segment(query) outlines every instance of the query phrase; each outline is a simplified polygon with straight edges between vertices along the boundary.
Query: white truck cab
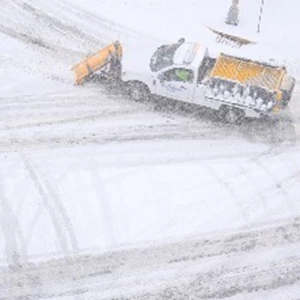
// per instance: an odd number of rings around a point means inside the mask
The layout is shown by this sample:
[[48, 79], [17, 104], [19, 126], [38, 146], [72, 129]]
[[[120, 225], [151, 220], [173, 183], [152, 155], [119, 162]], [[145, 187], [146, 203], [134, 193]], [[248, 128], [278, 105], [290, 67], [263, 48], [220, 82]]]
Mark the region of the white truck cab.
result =
[[[150, 66], [150, 70], [148, 74], [141, 74], [134, 72], [127, 72], [123, 74], [122, 79], [125, 82], [135, 82], [139, 89], [143, 85], [152, 94], [173, 99], [180, 101], [200, 104], [204, 99], [205, 86], [202, 84], [206, 76], [205, 72], [210, 70], [213, 64], [212, 59], [208, 57], [208, 51], [206, 47], [195, 43], [184, 42], [171, 45], [164, 45], [158, 48], [151, 58]], [[133, 93], [133, 96], [140, 97], [139, 93]]]
[[174, 54], [172, 64], [152, 73], [153, 79], [151, 90], [152, 93], [165, 97], [174, 99], [185, 102], [196, 103], [198, 98], [204, 97], [204, 87], [202, 83], [203, 78], [199, 78], [199, 71], [205, 58], [207, 55], [207, 48], [198, 44], [192, 43], [184, 43], [178, 48]]

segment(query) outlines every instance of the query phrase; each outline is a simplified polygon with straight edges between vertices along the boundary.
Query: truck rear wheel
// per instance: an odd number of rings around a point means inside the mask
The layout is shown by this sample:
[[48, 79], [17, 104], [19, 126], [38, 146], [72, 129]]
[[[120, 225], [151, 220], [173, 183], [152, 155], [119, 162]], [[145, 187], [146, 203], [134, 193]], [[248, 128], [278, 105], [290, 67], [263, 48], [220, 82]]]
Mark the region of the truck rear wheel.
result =
[[140, 82], [129, 82], [126, 89], [127, 91], [127, 93], [133, 100], [138, 101], [143, 101], [148, 99], [150, 95], [150, 91], [148, 87], [144, 84]]
[[226, 123], [235, 124], [239, 123], [245, 116], [245, 112], [239, 108], [222, 105], [219, 110], [219, 114], [220, 118], [226, 122]]

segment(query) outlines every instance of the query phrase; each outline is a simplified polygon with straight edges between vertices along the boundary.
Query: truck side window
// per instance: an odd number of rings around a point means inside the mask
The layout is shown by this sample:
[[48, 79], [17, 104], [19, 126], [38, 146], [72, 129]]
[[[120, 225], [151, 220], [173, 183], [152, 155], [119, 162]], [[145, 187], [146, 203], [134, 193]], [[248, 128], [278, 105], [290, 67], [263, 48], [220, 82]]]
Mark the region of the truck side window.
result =
[[188, 69], [182, 68], [175, 68], [170, 70], [169, 70], [164, 73], [163, 78], [164, 81], [169, 81], [186, 82], [193, 82], [194, 76], [194, 75], [193, 71]]

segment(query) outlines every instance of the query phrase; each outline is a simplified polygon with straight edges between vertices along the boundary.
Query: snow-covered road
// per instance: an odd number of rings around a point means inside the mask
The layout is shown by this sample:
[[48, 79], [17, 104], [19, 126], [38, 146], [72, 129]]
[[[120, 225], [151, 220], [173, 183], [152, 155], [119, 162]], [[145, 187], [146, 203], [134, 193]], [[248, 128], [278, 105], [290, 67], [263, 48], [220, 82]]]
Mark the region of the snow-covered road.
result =
[[75, 259], [62, 259], [54, 260], [35, 266], [30, 266], [20, 269], [16, 267], [10, 270], [4, 270], [0, 275], [0, 288], [2, 299], [18, 299], [22, 297], [28, 299], [59, 299], [70, 300], [93, 299], [218, 299], [230, 298], [235, 300], [242, 299], [298, 299], [299, 291], [299, 285], [300, 259], [298, 250], [300, 245], [299, 230], [299, 217], [272, 224], [253, 224], [251, 230], [243, 229], [238, 233], [224, 231], [210, 235], [178, 241], [168, 242], [135, 248], [121, 249], [108, 253], [96, 255], [84, 255]]
[[[300, 172], [300, 93], [298, 84], [289, 108], [279, 123], [253, 122], [240, 125], [228, 125], [216, 120], [208, 111], [166, 102], [161, 105], [154, 99], [146, 104], [133, 102], [117, 90], [111, 91], [94, 83], [79, 87], [73, 86], [71, 67], [89, 53], [116, 39], [120, 39], [129, 52], [138, 46], [145, 50], [162, 41], [183, 35], [192, 25], [192, 18], [176, 33], [176, 27], [179, 8], [194, 15], [200, 11], [199, 19], [208, 20], [204, 12], [215, 9], [217, 1], [187, 1], [186, 5], [176, 0], [173, 8], [166, 14], [167, 1], [126, 2], [122, 0], [106, 1], [76, 1], [0, 0], [0, 81], [0, 265], [12, 264], [14, 269], [0, 268], [0, 299], [21, 299], [52, 298], [61, 300], [82, 299], [111, 299], [123, 296], [132, 299], [214, 299], [230, 297], [235, 300], [246, 299], [297, 299], [299, 293], [299, 258]], [[282, 57], [283, 50], [278, 50], [280, 57], [287, 62], [297, 76], [299, 59], [296, 55]], [[189, 31], [188, 36], [193, 39], [201, 32], [203, 38], [210, 46], [214, 45], [213, 39], [203, 31]], [[224, 0], [211, 22], [218, 20], [228, 6]], [[146, 18], [139, 28], [135, 23], [137, 14]], [[160, 21], [153, 25], [153, 17], [161, 16]], [[273, 45], [274, 37], [267, 42]], [[40, 262], [50, 259], [49, 263]]]

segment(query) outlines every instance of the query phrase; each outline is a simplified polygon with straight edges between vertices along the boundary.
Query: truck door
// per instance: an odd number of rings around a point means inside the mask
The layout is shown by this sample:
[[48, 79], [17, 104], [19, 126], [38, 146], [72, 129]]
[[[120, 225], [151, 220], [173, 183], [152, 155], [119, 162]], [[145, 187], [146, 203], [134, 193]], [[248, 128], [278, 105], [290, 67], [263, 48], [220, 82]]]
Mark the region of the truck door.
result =
[[205, 81], [209, 80], [209, 76], [216, 62], [216, 59], [208, 57], [205, 57], [198, 70], [198, 74], [197, 76], [195, 92], [194, 99], [194, 103], [197, 104], [202, 105], [206, 105], [205, 96], [207, 89], [205, 85]]
[[192, 70], [184, 68], [173, 68], [165, 71], [158, 75], [158, 79], [156, 85], [156, 94], [161, 96], [170, 98], [181, 101], [188, 102], [192, 102], [193, 97], [194, 85], [194, 73]]
[[202, 83], [197, 82], [195, 90], [194, 99], [193, 103], [201, 105], [203, 105], [205, 104], [205, 100], [206, 86]]

